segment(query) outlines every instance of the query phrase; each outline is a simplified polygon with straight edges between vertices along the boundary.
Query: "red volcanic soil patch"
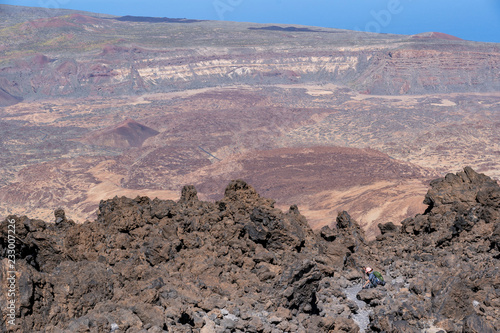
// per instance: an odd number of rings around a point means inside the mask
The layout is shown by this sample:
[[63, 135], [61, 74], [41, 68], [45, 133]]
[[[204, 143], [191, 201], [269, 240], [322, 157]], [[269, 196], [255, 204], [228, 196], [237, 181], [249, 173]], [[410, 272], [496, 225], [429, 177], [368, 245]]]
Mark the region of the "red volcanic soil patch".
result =
[[119, 148], [138, 147], [142, 146], [143, 142], [150, 137], [157, 135], [159, 132], [151, 128], [141, 124], [131, 119], [127, 119], [119, 124], [96, 131], [87, 134], [81, 141], [88, 144], [95, 145]]
[[[207, 177], [201, 185], [197, 185], [202, 193], [223, 192], [216, 187], [221, 186], [231, 179], [241, 178], [251, 184], [263, 195], [277, 200], [290, 198], [297, 194], [312, 194], [327, 190], [343, 190], [357, 186], [361, 186], [384, 180], [423, 179], [426, 172], [415, 166], [406, 164], [391, 158], [387, 155], [376, 150], [339, 147], [315, 147], [311, 148], [283, 148], [251, 153], [239, 157], [229, 163], [242, 166], [236, 170], [224, 175], [224, 179]], [[221, 164], [221, 168], [226, 168], [225, 164]]]
[[11, 95], [2, 89], [0, 87], [0, 107], [3, 107], [13, 105], [18, 103], [23, 100], [22, 99], [15, 97]]
[[435, 178], [429, 172], [419, 167], [396, 160], [383, 153], [374, 150], [338, 147], [313, 147], [300, 149], [290, 148], [276, 149], [245, 154], [234, 158], [215, 163], [205, 168], [190, 180], [204, 197], [213, 200], [219, 200], [225, 184], [230, 180], [240, 178], [253, 185], [258, 192], [265, 197], [274, 199], [284, 209], [286, 205], [297, 204], [302, 213], [306, 216], [311, 227], [316, 229], [334, 223], [337, 211], [346, 210], [361, 224], [369, 239], [374, 238], [378, 232], [377, 224], [392, 221], [398, 222], [417, 213], [423, 213], [426, 207], [422, 204], [427, 186], [423, 185], [430, 177]]
[[127, 53], [138, 53], [147, 52], [147, 50], [143, 48], [136, 46], [127, 47], [123, 47], [111, 44], [106, 44], [103, 48], [103, 50], [100, 56], [110, 56]]
[[33, 58], [32, 62], [34, 66], [38, 67], [42, 67], [49, 63], [50, 61], [50, 59], [46, 56], [42, 54], [36, 54]]
[[433, 39], [452, 40], [456, 40], [454, 41], [460, 40], [464, 40], [455, 36], [443, 33], [437, 32], [424, 32], [426, 33], [422, 33], [414, 35], [410, 38], [417, 39]]
[[59, 17], [54, 17], [56, 18], [40, 19], [35, 20], [25, 23], [26, 26], [30, 26], [37, 29], [46, 28], [57, 28], [72, 27], [76, 27], [79, 25], [77, 24], [69, 21], [63, 18]]
[[71, 16], [70, 14], [69, 20], [75, 23], [80, 24], [98, 24], [102, 22], [102, 20], [92, 17], [84, 15], [78, 14], [72, 14]]
[[66, 76], [73, 74], [76, 74], [78, 69], [77, 65], [75, 61], [71, 61], [67, 60], [62, 63], [56, 68], [57, 72], [63, 75], [67, 75]]
[[38, 19], [30, 21], [24, 24], [23, 27], [31, 26], [31, 27], [39, 29], [42, 28], [55, 28], [74, 27], [78, 27], [84, 25], [92, 25], [99, 24], [104, 22], [103, 20], [88, 16], [79, 14], [73, 14], [69, 16], [64, 16], [49, 18]]
[[110, 55], [113, 55], [121, 53], [126, 51], [126, 48], [115, 45], [109, 44], [105, 45], [103, 48], [102, 54], [101, 52], [100, 56]]

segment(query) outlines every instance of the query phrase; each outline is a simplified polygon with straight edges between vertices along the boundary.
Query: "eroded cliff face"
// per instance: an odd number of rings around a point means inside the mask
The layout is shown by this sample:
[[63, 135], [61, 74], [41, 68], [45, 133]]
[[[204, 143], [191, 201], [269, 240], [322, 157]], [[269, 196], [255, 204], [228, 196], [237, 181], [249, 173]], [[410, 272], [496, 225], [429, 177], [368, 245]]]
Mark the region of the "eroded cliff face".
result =
[[477, 48], [467, 50], [466, 45], [429, 44], [431, 45], [405, 45], [393, 51], [389, 50], [384, 54], [380, 53], [375, 55], [376, 58], [365, 71], [361, 71], [355, 82], [366, 88], [368, 93], [384, 95], [426, 94], [433, 93], [443, 93], [473, 91], [487, 91], [498, 90], [498, 71], [500, 63], [500, 54], [496, 50], [492, 55], [487, 47], [483, 49]]
[[[209, 48], [204, 50], [192, 49], [157, 52], [145, 49], [140, 51], [122, 48], [111, 54], [90, 54], [83, 59], [51, 58], [50, 62], [41, 64], [36, 71], [30, 70], [35, 59], [29, 59], [1, 69], [4, 78], [1, 88], [11, 95], [32, 99], [51, 97], [78, 97], [90, 95], [107, 96], [171, 91], [181, 89], [210, 87], [239, 84], [266, 84], [328, 82], [349, 86], [369, 94], [394, 95], [436, 93], [497, 91], [500, 87], [500, 52], [479, 46], [438, 44], [427, 46], [422, 50], [411, 43], [387, 46], [381, 50], [376, 48], [360, 50], [356, 47], [334, 47], [327, 51], [321, 47], [313, 51], [298, 48], [275, 49], [260, 51], [255, 49]], [[130, 53], [135, 55], [131, 58], [125, 57]]]
[[[500, 50], [496, 44], [492, 44], [434, 38], [414, 38], [410, 36], [380, 35], [333, 29], [285, 31], [256, 28], [266, 26], [258, 24], [200, 21], [190, 23], [146, 22], [131, 22], [78, 14], [31, 20], [6, 27], [0, 34], [0, 40], [5, 42], [5, 53], [2, 57], [0, 88], [7, 94], [21, 98], [35, 99], [51, 97], [76, 97], [97, 95], [106, 96], [136, 94], [239, 84], [320, 83], [328, 82], [345, 85], [366, 93], [383, 95], [497, 91], [500, 87]], [[22, 21], [22, 16], [12, 22]]]
[[[442, 329], [448, 332], [494, 332], [500, 330], [500, 282], [498, 273], [500, 216], [500, 186], [489, 178], [468, 168], [462, 172], [433, 182], [427, 197], [429, 208], [426, 213], [404, 221], [401, 228], [392, 224], [380, 225], [382, 235], [369, 244], [359, 226], [345, 211], [338, 214], [335, 228], [325, 227], [315, 234], [294, 205], [287, 213], [274, 208], [274, 201], [259, 196], [252, 187], [242, 181], [233, 181], [227, 186], [223, 199], [215, 203], [199, 201], [194, 186], [185, 186], [178, 202], [139, 197], [135, 199], [115, 198], [101, 202], [97, 220], [78, 225], [67, 219], [62, 209], [55, 212], [55, 224], [13, 215], [3, 222], [0, 239], [2, 259], [0, 277], [4, 279], [8, 270], [7, 249], [9, 220], [15, 220], [17, 235], [16, 280], [18, 284], [17, 332], [109, 332], [261, 332], [268, 331], [297, 332], [358, 332], [359, 314], [364, 313], [368, 331], [434, 332]], [[367, 265], [383, 272], [387, 282], [386, 287], [359, 291], [358, 298], [369, 305], [363, 311], [351, 298], [352, 287], [362, 282], [362, 267]], [[6, 292], [2, 289], [0, 300], [5, 303]]]

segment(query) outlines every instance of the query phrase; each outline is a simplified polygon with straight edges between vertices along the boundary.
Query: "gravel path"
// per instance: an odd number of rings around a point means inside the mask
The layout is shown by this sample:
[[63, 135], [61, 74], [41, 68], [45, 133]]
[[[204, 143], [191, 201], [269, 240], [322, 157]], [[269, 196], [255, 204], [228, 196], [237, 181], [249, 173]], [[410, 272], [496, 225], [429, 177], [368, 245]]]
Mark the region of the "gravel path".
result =
[[348, 299], [354, 301], [358, 305], [359, 309], [357, 313], [352, 316], [352, 318], [358, 325], [360, 329], [360, 332], [365, 332], [368, 326], [369, 322], [369, 315], [371, 311], [368, 308], [365, 302], [358, 300], [356, 296], [362, 288], [361, 284], [357, 284], [357, 285], [347, 288], [343, 290], [346, 295]]

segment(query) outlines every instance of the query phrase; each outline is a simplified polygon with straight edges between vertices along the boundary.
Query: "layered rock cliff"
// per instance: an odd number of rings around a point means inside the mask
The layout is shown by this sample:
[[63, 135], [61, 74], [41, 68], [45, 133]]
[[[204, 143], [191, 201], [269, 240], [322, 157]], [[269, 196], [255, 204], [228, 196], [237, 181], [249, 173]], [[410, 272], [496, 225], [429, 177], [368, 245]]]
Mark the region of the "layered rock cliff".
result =
[[498, 91], [500, 79], [498, 69], [500, 65], [500, 51], [495, 48], [488, 49], [481, 45], [450, 45], [446, 44], [414, 45], [416, 41], [406, 44], [401, 41], [392, 45], [381, 45], [382, 49], [365, 47], [361, 50], [357, 47], [333, 46], [329, 51], [322, 48], [310, 51], [303, 47], [274, 50], [259, 50], [254, 48], [234, 49], [229, 48], [222, 50], [214, 48], [203, 50], [196, 49], [155, 51], [151, 49], [124, 48], [113, 48], [113, 52], [92, 53], [80, 60], [76, 54], [68, 57], [52, 56], [49, 62], [40, 64], [38, 70], [31, 71], [36, 57], [14, 62], [0, 69], [4, 78], [1, 88], [11, 95], [31, 99], [55, 97], [110, 96], [164, 92], [177, 90], [240, 84], [269, 84], [327, 82], [348, 86], [365, 93], [379, 95], [396, 95], [438, 93]]
[[335, 29], [310, 29], [302, 27], [269, 27], [257, 24], [202, 21], [185, 22], [171, 21], [149, 21], [132, 22], [115, 17], [102, 18], [97, 15], [75, 13], [46, 18], [48, 13], [40, 13], [38, 20], [29, 14], [22, 22], [23, 12], [7, 7], [15, 18], [0, 34], [0, 40], [5, 46], [5, 54], [0, 57], [0, 89], [13, 96], [30, 100], [51, 97], [114, 96], [240, 84], [319, 83], [334, 82], [366, 93], [388, 95], [434, 93], [499, 91], [500, 50], [496, 44], [474, 43], [457, 39], [417, 38], [406, 36], [371, 34]]

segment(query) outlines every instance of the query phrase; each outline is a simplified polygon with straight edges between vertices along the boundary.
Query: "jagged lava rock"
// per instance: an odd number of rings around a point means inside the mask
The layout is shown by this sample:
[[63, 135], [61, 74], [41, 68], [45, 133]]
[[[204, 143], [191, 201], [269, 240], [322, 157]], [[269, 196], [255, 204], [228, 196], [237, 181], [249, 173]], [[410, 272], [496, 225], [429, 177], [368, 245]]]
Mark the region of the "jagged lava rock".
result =
[[[401, 228], [382, 235], [370, 245], [373, 251], [369, 258], [383, 266], [386, 274], [393, 282], [387, 286], [387, 295], [379, 305], [375, 307], [370, 326], [373, 331], [398, 331], [398, 324], [407, 327], [405, 331], [421, 332], [427, 328], [429, 323], [447, 332], [489, 332], [500, 331], [500, 254], [498, 245], [500, 225], [500, 188], [496, 181], [467, 167], [462, 172], [446, 175], [444, 178], [432, 181], [424, 202], [430, 206], [424, 214], [404, 220]], [[381, 230], [393, 230], [392, 226], [380, 225]]]
[[[179, 202], [138, 197], [134, 199], [116, 197], [100, 203], [97, 221], [80, 224], [68, 223], [64, 211], [56, 210], [56, 225], [25, 217], [9, 216], [16, 221], [20, 246], [17, 267], [18, 281], [23, 281], [21, 293], [26, 296], [17, 311], [19, 322], [18, 332], [72, 332], [77, 331], [108, 332], [115, 328], [123, 332], [153, 332], [165, 330], [171, 332], [280, 331], [325, 332], [336, 327], [352, 327], [345, 323], [350, 313], [349, 307], [337, 324], [327, 316], [324, 305], [331, 297], [330, 280], [343, 269], [344, 256], [354, 251], [348, 234], [340, 234], [338, 241], [327, 241], [312, 231], [295, 205], [287, 213], [274, 208], [274, 201], [262, 197], [250, 186], [239, 179], [228, 184], [223, 200], [214, 203], [199, 201], [194, 186], [184, 186]], [[2, 258], [6, 257], [8, 229], [4, 220], [0, 240]], [[348, 224], [345, 228], [356, 228], [345, 213]], [[6, 273], [4, 268], [0, 273], [2, 279]], [[6, 293], [1, 293], [0, 298], [3, 302]]]
[[[391, 223], [379, 225], [382, 233], [375, 241], [367, 242], [363, 231], [347, 212], [339, 212], [333, 228], [325, 227], [314, 234], [295, 205], [287, 213], [275, 208], [273, 200], [261, 197], [251, 186], [241, 180], [232, 181], [226, 188], [224, 198], [216, 202], [201, 202], [193, 185], [184, 187], [178, 202], [138, 197], [134, 199], [119, 197], [100, 202], [97, 221], [74, 224], [61, 209], [55, 212], [56, 223], [47, 223], [26, 217], [10, 216], [1, 224], [0, 243], [1, 264], [0, 279], [5, 279], [8, 269], [8, 219], [15, 219], [17, 238], [16, 278], [19, 298], [16, 316], [21, 319], [15, 332], [162, 332], [360, 332], [352, 316], [360, 310], [346, 295], [346, 289], [363, 281], [362, 267], [368, 265], [383, 274], [387, 281], [386, 287], [360, 291], [358, 298], [370, 304], [368, 332], [417, 332], [443, 330], [450, 332], [494, 332], [500, 330], [500, 188], [497, 183], [469, 168], [461, 172], [432, 182], [425, 200], [429, 207], [425, 213], [403, 221], [400, 228]], [[5, 305], [7, 292], [2, 284], [0, 301]]]

